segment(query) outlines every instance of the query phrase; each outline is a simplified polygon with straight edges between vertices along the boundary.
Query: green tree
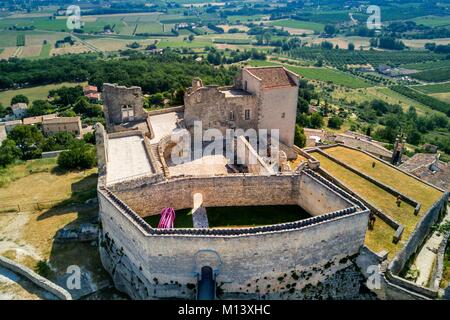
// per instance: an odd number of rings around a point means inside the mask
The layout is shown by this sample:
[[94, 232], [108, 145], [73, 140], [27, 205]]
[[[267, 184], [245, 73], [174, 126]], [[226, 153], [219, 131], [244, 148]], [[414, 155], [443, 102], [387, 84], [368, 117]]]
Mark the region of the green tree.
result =
[[18, 125], [12, 129], [8, 135], [8, 138], [14, 141], [16, 145], [21, 151], [20, 157], [22, 160], [26, 160], [40, 157], [42, 153], [42, 147], [45, 140], [44, 136], [41, 132], [36, 126], [30, 125]]
[[44, 100], [34, 100], [31, 107], [27, 109], [27, 115], [30, 116], [36, 116], [48, 114], [52, 112], [53, 111], [53, 107], [48, 101]]
[[323, 127], [324, 123], [323, 118], [319, 113], [315, 112], [310, 117], [310, 124], [311, 128], [313, 128], [317, 129]]
[[83, 97], [83, 89], [81, 86], [69, 87], [63, 86], [63, 87], [53, 90], [50, 91], [49, 94], [50, 97], [53, 97], [54, 101], [53, 99], [54, 104], [61, 106], [67, 106], [72, 105], [81, 97]]
[[75, 141], [75, 137], [72, 133], [66, 132], [59, 132], [53, 135], [52, 135], [46, 139], [44, 143], [42, 148], [44, 152], [50, 151], [54, 151], [68, 149]]
[[4, 117], [8, 112], [7, 113], [7, 108], [2, 105], [4, 104], [0, 103], [0, 117]]
[[294, 143], [297, 146], [301, 148], [305, 147], [306, 143], [306, 136], [302, 127], [297, 124], [296, 124], [295, 128]]
[[95, 135], [93, 132], [88, 132], [83, 135], [83, 140], [87, 143], [93, 144], [94, 145], [96, 144]]
[[164, 98], [163, 94], [159, 93], [155, 93], [149, 97], [149, 101], [151, 105], [161, 106], [164, 105]]
[[350, 51], [354, 51], [355, 47], [356, 46], [352, 43], [349, 43], [348, 46], [348, 50]]
[[328, 35], [334, 35], [336, 32], [337, 31], [334, 25], [326, 25], [324, 29], [325, 33]]
[[328, 121], [328, 127], [334, 129], [340, 129], [341, 125], [342, 125], [343, 121], [339, 116], [332, 116]]
[[298, 98], [297, 109], [297, 113], [299, 114], [303, 113], [307, 113], [309, 110], [309, 105], [308, 101], [303, 98], [304, 97], [299, 96]]
[[14, 141], [10, 139], [5, 139], [2, 143], [0, 147], [0, 166], [4, 167], [8, 165], [13, 163], [20, 157], [21, 153], [20, 149], [17, 147], [15, 141]]
[[11, 105], [13, 105], [19, 103], [24, 103], [29, 104], [29, 99], [24, 95], [22, 94], [21, 94], [14, 96], [11, 100]]
[[60, 167], [67, 170], [84, 169], [88, 169], [93, 167], [96, 163], [96, 158], [95, 147], [81, 140], [78, 140], [73, 143], [68, 151], [64, 151], [59, 154], [57, 162]]

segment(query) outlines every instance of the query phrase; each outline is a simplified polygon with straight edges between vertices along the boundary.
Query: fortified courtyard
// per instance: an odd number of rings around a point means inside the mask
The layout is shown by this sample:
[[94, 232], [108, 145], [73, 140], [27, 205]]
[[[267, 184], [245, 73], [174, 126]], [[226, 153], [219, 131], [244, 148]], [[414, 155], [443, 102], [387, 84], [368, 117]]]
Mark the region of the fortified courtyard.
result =
[[[428, 263], [423, 251], [432, 225], [445, 215], [449, 192], [423, 181], [386, 161], [387, 157], [337, 141], [331, 145], [301, 149], [294, 145], [295, 118], [297, 105], [299, 76], [281, 67], [242, 68], [232, 87], [204, 86], [201, 79], [193, 79], [192, 86], [185, 94], [183, 106], [145, 112], [140, 88], [104, 84], [103, 96], [106, 127], [96, 124], [96, 137], [99, 168], [98, 192], [101, 225], [100, 252], [103, 265], [111, 275], [117, 288], [136, 299], [181, 298], [188, 299], [343, 299], [432, 299], [438, 297], [442, 265]], [[421, 267], [420, 277], [410, 280], [404, 273], [412, 263]], [[230, 129], [267, 131], [268, 135], [253, 141], [244, 132]], [[211, 152], [210, 142], [195, 143], [202, 132], [218, 146]], [[399, 137], [392, 158], [398, 164], [403, 142]], [[340, 137], [350, 140], [358, 137]], [[182, 149], [180, 143], [187, 140]]]

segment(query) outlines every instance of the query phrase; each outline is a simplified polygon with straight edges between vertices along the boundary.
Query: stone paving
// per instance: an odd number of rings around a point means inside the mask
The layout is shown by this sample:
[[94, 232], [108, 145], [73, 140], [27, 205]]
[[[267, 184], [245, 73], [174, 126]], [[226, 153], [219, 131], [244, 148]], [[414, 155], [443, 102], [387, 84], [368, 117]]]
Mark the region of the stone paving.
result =
[[152, 170], [150, 162], [146, 152], [142, 137], [137, 136], [132, 136], [110, 139], [108, 142], [108, 160], [107, 183], [124, 180], [124, 179], [152, 173]]
[[150, 116], [150, 121], [154, 133], [154, 137], [150, 141], [151, 145], [157, 143], [165, 136], [172, 134], [177, 128], [177, 120], [180, 119], [180, 114], [176, 112], [167, 113], [158, 115]]

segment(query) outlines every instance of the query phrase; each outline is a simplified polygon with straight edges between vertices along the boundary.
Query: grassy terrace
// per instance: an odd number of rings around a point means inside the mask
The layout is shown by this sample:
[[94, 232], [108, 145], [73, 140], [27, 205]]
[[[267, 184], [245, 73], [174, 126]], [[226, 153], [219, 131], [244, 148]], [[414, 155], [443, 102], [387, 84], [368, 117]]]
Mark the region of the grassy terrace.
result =
[[[377, 219], [373, 230], [368, 230], [366, 237], [366, 245], [373, 250], [378, 252], [384, 249], [389, 251], [389, 258], [391, 258], [401, 249], [403, 245], [408, 239], [416, 225], [423, 215], [442, 194], [441, 192], [363, 153], [358, 151], [340, 147], [335, 147], [323, 150], [327, 153], [337, 159], [343, 161], [353, 168], [374, 178], [381, 182], [418, 201], [422, 204], [421, 210], [416, 217], [413, 213], [413, 207], [403, 202], [399, 208], [396, 204], [396, 197], [390, 194], [367, 180], [344, 168], [335, 162], [315, 152], [311, 154], [320, 161], [323, 168], [342, 182], [360, 196], [366, 199], [369, 199], [369, 203], [383, 211], [401, 224], [405, 226], [405, 229], [401, 241], [396, 245], [392, 243], [392, 237], [395, 231], [382, 221]], [[374, 161], [375, 167], [371, 168]]]
[[[94, 204], [85, 204], [86, 200], [96, 198], [97, 168], [82, 171], [72, 172], [61, 171], [57, 166], [56, 158], [30, 160], [0, 170], [0, 255], [7, 257], [25, 265], [33, 270], [39, 260], [47, 261], [52, 270], [46, 277], [53, 281], [57, 281], [66, 276], [67, 267], [71, 265], [77, 265], [81, 267], [83, 273], [88, 272], [93, 284], [97, 284], [107, 279], [106, 273], [102, 268], [98, 252], [98, 248], [87, 243], [60, 243], [54, 242], [54, 237], [60, 228], [77, 226], [82, 223], [95, 221], [98, 214], [98, 206]], [[11, 208], [18, 209], [19, 205], [21, 212], [12, 211]]]
[[74, 83], [65, 82], [58, 84], [54, 84], [39, 86], [20, 89], [9, 90], [5, 91], [0, 91], [0, 102], [5, 106], [9, 106], [12, 98], [17, 95], [22, 94], [28, 97], [30, 101], [30, 103], [36, 100], [48, 99], [46, 98], [51, 90], [57, 89], [63, 86], [69, 87], [73, 87], [79, 85], [86, 85], [86, 83]]
[[[213, 207], [207, 208], [207, 215], [210, 228], [236, 228], [251, 227], [289, 222], [306, 219], [312, 217], [299, 206], [263, 206], [219, 207]], [[193, 228], [191, 209], [176, 210], [175, 228]], [[153, 227], [157, 227], [161, 216], [158, 214], [143, 219]]]

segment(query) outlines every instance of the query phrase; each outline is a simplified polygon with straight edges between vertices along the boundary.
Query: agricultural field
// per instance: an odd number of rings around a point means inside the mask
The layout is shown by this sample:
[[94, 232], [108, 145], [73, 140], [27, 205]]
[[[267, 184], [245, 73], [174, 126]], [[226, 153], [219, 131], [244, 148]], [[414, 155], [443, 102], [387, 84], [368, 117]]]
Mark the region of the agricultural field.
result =
[[430, 94], [432, 97], [439, 100], [448, 103], [446, 104], [450, 104], [450, 92], [444, 92], [442, 93], [438, 93]]
[[402, 67], [415, 70], [422, 71], [426, 70], [437, 69], [445, 67], [450, 67], [450, 60], [439, 60], [437, 61], [428, 61], [420, 63], [406, 64], [402, 65]]
[[329, 68], [300, 67], [292, 66], [285, 66], [290, 70], [308, 79], [317, 80], [324, 82], [330, 82], [339, 85], [345, 86], [351, 88], [361, 88], [370, 87], [370, 84], [358, 78], [352, 76], [343, 72]]
[[419, 114], [423, 114], [433, 112], [429, 107], [409, 98], [402, 95], [388, 88], [384, 87], [373, 87], [354, 89], [347, 88], [335, 88], [331, 94], [332, 98], [337, 101], [343, 101], [347, 104], [353, 105], [354, 104], [358, 104], [376, 99], [380, 99], [390, 104], [399, 104], [405, 112], [412, 106], [416, 108], [416, 109]]
[[49, 91], [62, 87], [62, 86], [71, 87], [79, 85], [85, 85], [85, 83], [70, 83], [66, 82], [64, 83], [47, 85], [35, 87], [19, 89], [3, 91], [0, 91], [0, 103], [8, 107], [12, 98], [17, 95], [21, 94], [27, 96], [31, 102], [35, 100], [39, 100], [46, 99], [48, 96]]
[[445, 82], [447, 83], [431, 84], [429, 85], [413, 86], [414, 89], [426, 94], [445, 93], [449, 93], [450, 91], [450, 82]]
[[275, 26], [293, 29], [308, 30], [314, 31], [317, 32], [321, 32], [323, 31], [325, 26], [324, 24], [306, 21], [295, 20], [291, 19], [288, 19], [284, 20], [280, 20], [272, 21], [268, 24]]
[[392, 86], [391, 89], [409, 98], [413, 99], [422, 103], [430, 107], [431, 109], [445, 113], [450, 112], [450, 104], [441, 101], [434, 98], [421, 93], [414, 89], [409, 88], [405, 86], [399, 86]]
[[349, 64], [370, 64], [374, 66], [377, 66], [381, 64], [398, 65], [416, 63], [428, 61], [441, 60], [445, 59], [445, 56], [425, 51], [406, 51], [402, 52], [396, 51], [384, 51], [366, 50], [362, 51], [334, 50], [329, 50], [317, 48], [302, 47], [288, 51], [287, 56], [291, 58], [295, 58], [305, 60], [317, 61], [318, 59], [322, 59], [326, 62], [334, 66], [343, 66]]
[[442, 68], [435, 69], [429, 70], [425, 70], [418, 73], [412, 74], [411, 76], [416, 79], [428, 82], [439, 82], [446, 81], [450, 80], [450, 67], [444, 67]]
[[[346, 73], [334, 69], [322, 67], [323, 68], [315, 67], [302, 67], [284, 64], [285, 67], [290, 70], [307, 79], [313, 80], [317, 80], [323, 82], [327, 82], [343, 86], [350, 88], [363, 88], [370, 87], [370, 84], [358, 78], [352, 76]], [[253, 60], [249, 62], [249, 64], [256, 67], [263, 66], [271, 66], [280, 65], [280, 63], [268, 61], [261, 61]]]
[[450, 16], [423, 16], [425, 17], [420, 17], [412, 19], [411, 21], [414, 21], [416, 24], [421, 25], [432, 27], [440, 27], [449, 26], [450, 24]]
[[201, 40], [195, 40], [191, 42], [189, 41], [185, 41], [181, 39], [175, 39], [163, 39], [157, 44], [158, 48], [203, 48], [206, 46], [211, 46], [213, 42], [207, 41], [207, 39]]

